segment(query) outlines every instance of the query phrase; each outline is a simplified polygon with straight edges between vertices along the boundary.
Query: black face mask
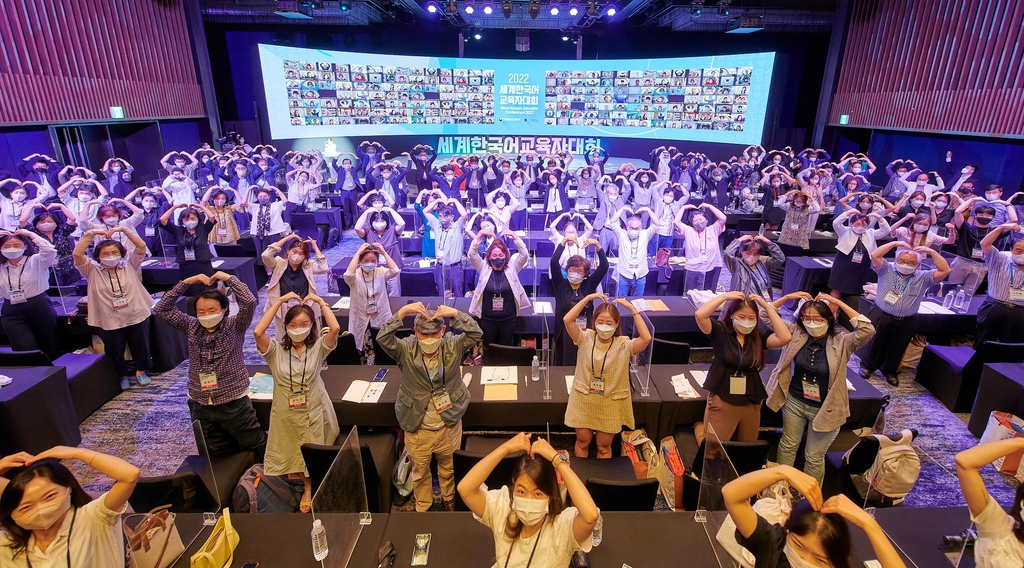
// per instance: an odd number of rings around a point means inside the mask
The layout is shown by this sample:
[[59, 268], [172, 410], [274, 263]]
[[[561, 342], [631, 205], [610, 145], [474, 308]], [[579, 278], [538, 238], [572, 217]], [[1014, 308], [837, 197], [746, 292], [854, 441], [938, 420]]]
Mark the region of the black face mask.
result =
[[979, 226], [987, 226], [991, 223], [993, 219], [991, 218], [976, 218], [976, 224]]

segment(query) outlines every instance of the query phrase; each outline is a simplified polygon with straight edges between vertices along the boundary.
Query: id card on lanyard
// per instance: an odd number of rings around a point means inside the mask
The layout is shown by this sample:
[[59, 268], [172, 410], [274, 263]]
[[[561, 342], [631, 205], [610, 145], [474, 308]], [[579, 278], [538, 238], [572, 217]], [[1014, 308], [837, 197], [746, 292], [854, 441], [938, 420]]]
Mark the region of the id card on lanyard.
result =
[[891, 305], [895, 305], [906, 291], [909, 285], [912, 276], [907, 276], [904, 281], [903, 286], [898, 294], [895, 290], [896, 283], [894, 283], [894, 288], [888, 292], [885, 296], [884, 301]]
[[[108, 283], [110, 287], [112, 295], [112, 305], [114, 310], [122, 309], [128, 305], [128, 300], [127, 293], [121, 284], [116, 268], [113, 277], [107, 271], [108, 279]], [[117, 282], [117, 290], [115, 290], [113, 282], [116, 276]]]
[[307, 398], [305, 392], [305, 372], [307, 367], [308, 355], [310, 347], [308, 345], [304, 347], [304, 355], [300, 381], [297, 391], [294, 381], [293, 369], [292, 364], [294, 358], [292, 353], [288, 353], [289, 369], [289, 382], [288, 405], [289, 409], [307, 409]]
[[739, 345], [737, 341], [739, 357], [736, 372], [730, 375], [729, 394], [742, 396], [747, 394], [747, 377], [742, 371], [743, 360], [745, 353], [745, 345]]
[[604, 374], [608, 356], [613, 344], [609, 344], [607, 350], [605, 351], [600, 372], [597, 372], [595, 355], [596, 345], [599, 340], [595, 333], [594, 343], [592, 344], [591, 359], [591, 365], [592, 377], [590, 381], [589, 390], [590, 394], [605, 395], [605, 387]]
[[436, 374], [440, 374], [442, 380], [442, 384], [439, 390], [435, 390], [433, 377], [424, 357], [421, 353], [421, 360], [431, 388], [431, 400], [436, 412], [439, 414], [453, 407], [451, 399], [443, 383], [443, 368], [440, 353], [438, 353], [437, 368]]
[[23, 256], [21, 263], [18, 279], [19, 283], [17, 287], [13, 286], [10, 274], [11, 271], [9, 263], [5, 263], [10, 293], [10, 302], [13, 304], [23, 304], [27, 302], [27, 299], [22, 287], [23, 274], [27, 260]]
[[1010, 276], [1009, 283], [1009, 301], [1024, 301], [1024, 277], [1022, 280], [1017, 286], [1014, 286], [1015, 270], [1012, 260], [1009, 267]]

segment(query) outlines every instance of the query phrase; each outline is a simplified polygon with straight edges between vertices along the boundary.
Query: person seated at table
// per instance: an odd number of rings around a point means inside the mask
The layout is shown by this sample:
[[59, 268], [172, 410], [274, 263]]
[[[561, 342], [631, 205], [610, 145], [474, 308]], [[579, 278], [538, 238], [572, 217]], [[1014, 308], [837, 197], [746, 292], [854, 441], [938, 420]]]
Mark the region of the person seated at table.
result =
[[[771, 283], [770, 272], [784, 265], [786, 258], [780, 247], [763, 235], [744, 235], [732, 241], [726, 248], [722, 258], [731, 275], [730, 290], [742, 292], [745, 296], [756, 295], [771, 303], [775, 298]], [[759, 317], [767, 326], [771, 323], [766, 311], [759, 310]]]
[[[603, 459], [611, 458], [611, 444], [615, 435], [622, 431], [623, 424], [630, 429], [635, 428], [632, 406], [629, 367], [630, 358], [644, 351], [652, 339], [651, 333], [644, 320], [634, 306], [622, 297], [609, 304], [604, 294], [592, 293], [582, 299], [565, 314], [562, 321], [567, 333], [579, 350], [581, 356], [577, 357], [573, 385], [569, 395], [564, 424], [576, 430], [575, 457], [587, 458], [596, 431], [597, 457]], [[622, 325], [616, 303], [630, 311], [637, 337], [632, 339], [622, 334]], [[585, 309], [594, 299], [601, 299], [603, 303], [593, 309], [593, 327], [582, 331], [576, 322]]]
[[[616, 294], [622, 297], [631, 296], [643, 296], [645, 291], [647, 276], [649, 272], [648, 254], [648, 244], [658, 230], [659, 225], [652, 210], [646, 207], [641, 207], [634, 210], [628, 207], [622, 207], [606, 222], [614, 230], [618, 243], [617, 264], [618, 282]], [[642, 221], [639, 215], [646, 211], [651, 215], [649, 227], [642, 229]], [[623, 228], [621, 217], [626, 212], [631, 214]]]
[[[247, 396], [250, 380], [243, 359], [243, 345], [255, 312], [257, 300], [253, 293], [238, 277], [218, 271], [212, 277], [200, 274], [183, 280], [166, 292], [154, 308], [155, 314], [186, 335], [189, 355], [187, 394], [190, 420], [199, 420], [207, 447], [212, 456], [230, 455], [242, 451], [253, 451], [257, 463], [262, 463], [266, 445], [266, 435], [258, 421], [251, 399]], [[197, 297], [195, 302], [196, 318], [176, 308], [176, 302], [186, 290], [195, 285], [206, 287]], [[225, 284], [236, 300], [238, 308], [236, 315], [229, 315], [229, 300], [222, 291], [208, 287], [216, 282]]]
[[1012, 222], [994, 228], [981, 240], [982, 257], [988, 269], [988, 294], [978, 311], [975, 346], [976, 350], [986, 341], [995, 341], [1009, 343], [1024, 343], [1024, 240], [1015, 240], [1010, 251], [1000, 251], [993, 245], [1005, 231], [1021, 231], [1021, 225]]
[[[785, 465], [793, 465], [798, 447], [806, 429], [805, 471], [820, 482], [823, 478], [825, 453], [849, 415], [849, 400], [846, 385], [846, 368], [851, 354], [875, 337], [875, 328], [870, 319], [840, 300], [820, 293], [814, 301], [806, 301], [799, 307], [795, 322], [788, 324], [792, 339], [772, 373], [768, 386], [768, 407], [777, 412], [783, 408], [783, 434], [779, 445], [778, 462]], [[849, 318], [854, 328], [853, 332], [838, 326], [831, 305], [837, 305]]]
[[977, 525], [977, 539], [974, 543], [974, 559], [977, 566], [998, 568], [1024, 565], [1024, 536], [1021, 532], [1021, 511], [1024, 506], [1024, 484], [1018, 485], [1009, 513], [1005, 511], [987, 489], [979, 471], [994, 461], [1024, 449], [1024, 438], [1012, 438], [984, 443], [958, 453], [955, 457], [957, 477], [973, 522]]
[[[691, 290], [716, 290], [722, 266], [722, 255], [719, 241], [719, 237], [725, 230], [726, 216], [716, 207], [709, 203], [703, 203], [698, 206], [690, 204], [683, 205], [676, 215], [674, 222], [677, 232], [684, 236], [684, 254], [686, 262], [683, 290], [684, 294]], [[682, 216], [688, 210], [693, 210], [688, 224], [682, 223]], [[716, 217], [716, 222], [709, 224], [709, 212]]]
[[[549, 228], [550, 232], [549, 240], [557, 247], [563, 245], [563, 253], [556, 258], [563, 280], [566, 276], [566, 265], [569, 259], [574, 256], [582, 256], [584, 251], [580, 244], [590, 240], [593, 231], [593, 227], [584, 215], [566, 211], [554, 219]], [[559, 225], [564, 218], [568, 218], [563, 227], [559, 231]], [[553, 272], [549, 272], [549, 277], [553, 277]], [[580, 234], [581, 224], [584, 231]]]
[[[152, 366], [149, 337], [152, 297], [141, 282], [141, 264], [146, 254], [145, 244], [137, 234], [123, 227], [115, 227], [109, 231], [92, 230], [85, 233], [74, 249], [72, 255], [77, 268], [87, 282], [89, 305], [87, 324], [98, 329], [98, 334], [103, 341], [105, 353], [111, 358], [118, 372], [122, 389], [129, 388], [129, 374], [143, 387], [152, 382], [146, 373]], [[92, 262], [85, 255], [93, 238], [98, 235], [112, 235], [118, 232], [124, 233], [137, 247], [129, 256], [120, 242], [108, 239], [93, 247]], [[125, 359], [125, 344], [130, 348], [132, 359], [131, 366]]]
[[[760, 423], [761, 405], [768, 396], [760, 377], [766, 361], [765, 350], [781, 348], [788, 344], [791, 338], [790, 330], [780, 317], [777, 310], [758, 294], [746, 295], [741, 291], [735, 290], [717, 296], [700, 307], [695, 313], [696, 323], [701, 332], [709, 336], [713, 349], [714, 357], [704, 388], [709, 391], [703, 426], [711, 426], [721, 440], [753, 441], [757, 439]], [[758, 324], [759, 311], [765, 313], [771, 323], [769, 331], [762, 330]], [[696, 436], [699, 444], [704, 438], [703, 428], [696, 428]], [[720, 319], [716, 319], [713, 314], [725, 305]]]
[[519, 204], [518, 200], [506, 192], [501, 188], [492, 191], [485, 196], [486, 210], [497, 222], [499, 231], [503, 231], [510, 226], [512, 214], [517, 208]]
[[[836, 298], [847, 296], [860, 296], [863, 292], [863, 287], [870, 279], [870, 256], [877, 248], [877, 240], [889, 235], [891, 228], [884, 216], [876, 212], [865, 213], [859, 209], [848, 209], [833, 219], [833, 228], [838, 238], [835, 255], [828, 283], [831, 295]], [[869, 228], [873, 222], [877, 222], [877, 229]]]
[[[66, 286], [80, 279], [80, 275], [74, 265], [72, 254], [74, 242], [71, 236], [77, 225], [76, 218], [62, 203], [56, 202], [47, 206], [39, 205], [32, 211], [42, 211], [33, 217], [26, 223], [30, 231], [38, 235], [52, 245], [56, 252], [56, 257], [52, 265], [54, 277], [54, 283], [58, 286]], [[58, 213], [54, 213], [50, 211], [59, 211], [63, 213], [63, 217]]]
[[[906, 568], [901, 557], [874, 518], [842, 494], [823, 500], [819, 482], [812, 477], [784, 464], [746, 474], [726, 484], [721, 491], [730, 517], [736, 525], [736, 542], [756, 556], [756, 568], [797, 567], [832, 568], [852, 566], [852, 541], [848, 523], [860, 528], [867, 536], [876, 557], [882, 568]], [[783, 525], [771, 524], [754, 510], [749, 501], [762, 491], [781, 481], [785, 481], [802, 495], [803, 499], [793, 504], [792, 511]]]
[[212, 219], [215, 225], [212, 235], [214, 244], [231, 245], [236, 244], [240, 236], [238, 225], [235, 218], [235, 212], [242, 212], [241, 206], [229, 202], [228, 190], [234, 194], [234, 190], [226, 189], [221, 189], [216, 186], [211, 186], [201, 200], [201, 205], [209, 207], [212, 202], [211, 211], [213, 215]]
[[517, 315], [531, 304], [519, 278], [519, 272], [528, 264], [530, 256], [528, 247], [523, 240], [511, 230], [506, 229], [500, 236], [512, 239], [517, 248], [517, 253], [512, 255], [503, 240], [495, 238], [482, 257], [479, 250], [481, 240], [485, 237], [495, 237], [494, 233], [482, 231], [471, 242], [468, 253], [469, 261], [479, 275], [477, 285], [472, 296], [469, 313], [477, 318], [483, 333], [483, 346], [493, 343], [510, 346], [515, 344], [514, 331]]
[[[450, 197], [439, 199], [428, 205], [424, 212], [430, 230], [433, 235], [437, 262], [435, 269], [435, 280], [438, 284], [438, 293], [446, 298], [463, 296], [464, 290], [464, 269], [462, 263], [465, 247], [463, 232], [468, 215], [459, 200]], [[439, 211], [438, 217], [434, 218], [431, 214], [435, 209]]]
[[[209, 236], [214, 227], [212, 211], [200, 204], [191, 205], [177, 204], [164, 212], [160, 219], [161, 227], [169, 237], [166, 242], [175, 244], [175, 261], [178, 265], [181, 275], [184, 279], [197, 274], [213, 275], [215, 271], [212, 265], [213, 256], [209, 243]], [[177, 216], [177, 223], [170, 223], [171, 218], [178, 209], [182, 210]], [[188, 296], [197, 295], [201, 289], [197, 287], [189, 291]]]
[[[286, 230], [283, 214], [288, 203], [287, 196], [275, 187], [264, 187], [256, 191], [257, 203], [251, 204], [242, 200], [241, 206], [248, 211], [251, 218], [250, 223], [250, 233], [257, 251], [264, 250], [269, 244], [278, 240]], [[272, 191], [276, 193], [279, 199], [271, 203]], [[256, 265], [263, 265], [262, 258], [257, 256]], [[273, 269], [267, 268], [268, 274]]]
[[[348, 331], [353, 337], [364, 364], [373, 365], [378, 347], [375, 340], [380, 329], [392, 316], [387, 286], [387, 282], [397, 277], [401, 270], [397, 263], [379, 243], [364, 243], [352, 258], [343, 276], [345, 282], [349, 285], [351, 302], [349, 310]], [[387, 266], [382, 268], [379, 264], [380, 257], [384, 258]]]
[[816, 215], [821, 209], [817, 201], [812, 199], [809, 195], [798, 190], [792, 190], [777, 201], [776, 206], [786, 211], [785, 219], [777, 243], [800, 247], [804, 249], [809, 249], [809, 237], [813, 227], [810, 222], [812, 215]]
[[[554, 313], [554, 324], [552, 332], [552, 365], [558, 366], [570, 364], [576, 360], [577, 348], [574, 342], [569, 338], [562, 320], [571, 308], [584, 297], [597, 292], [609, 268], [608, 261], [599, 241], [592, 239], [580, 241], [578, 237], [566, 236], [555, 248], [550, 264], [551, 284], [555, 300]], [[593, 327], [592, 322], [593, 305], [587, 304], [582, 312], [577, 318], [577, 325], [581, 330]], [[570, 256], [565, 264], [566, 275], [563, 276], [557, 265], [570, 243], [582, 254]], [[594, 246], [597, 254], [598, 264], [593, 270], [584, 252], [588, 246]]]
[[[492, 531], [495, 545], [495, 562], [491, 568], [541, 566], [560, 567], [569, 565], [575, 551], [589, 552], [593, 545], [592, 535], [600, 513], [583, 482], [571, 468], [568, 460], [554, 450], [546, 440], [539, 438], [531, 443], [529, 434], [520, 433], [479, 461], [458, 484], [459, 494], [477, 520]], [[521, 451], [526, 453], [516, 461], [510, 484], [497, 489], [485, 490], [485, 482], [490, 474], [504, 457]], [[559, 475], [574, 506], [567, 506], [560, 490]]]
[[0, 319], [13, 351], [23, 351], [42, 350], [52, 361], [59, 356], [56, 339], [56, 313], [46, 293], [49, 286], [49, 268], [56, 258], [56, 251], [52, 244], [41, 236], [26, 229], [20, 229], [12, 233], [0, 230], [0, 270], [6, 278], [0, 278], [0, 295], [4, 300], [0, 313]]
[[[872, 267], [878, 275], [877, 297], [868, 315], [878, 332], [869, 352], [861, 361], [861, 376], [866, 379], [877, 370], [881, 371], [890, 385], [899, 386], [897, 373], [905, 351], [918, 330], [918, 309], [930, 285], [943, 281], [950, 271], [949, 265], [937, 250], [923, 245], [909, 250], [902, 241], [895, 241], [879, 247], [871, 255]], [[926, 255], [930, 255], [936, 268], [931, 270], [920, 270], [921, 260]], [[897, 251], [894, 263], [886, 262], [882, 257], [898, 247], [902, 250]]]
[[[314, 239], [303, 240], [297, 233], [292, 233], [271, 244], [262, 253], [262, 262], [271, 272], [267, 287], [267, 306], [273, 305], [277, 299], [293, 292], [301, 298], [318, 294], [315, 275], [327, 273], [329, 269], [326, 258], [319, 249]], [[275, 328], [275, 338], [280, 341], [285, 337], [285, 326], [282, 322], [286, 311], [297, 302], [293, 302], [277, 312], [274, 320]], [[311, 307], [319, 319], [318, 303]], [[278, 256], [282, 250], [286, 251], [284, 257]]]
[[[404, 305], [382, 328], [377, 339], [382, 349], [395, 360], [401, 372], [398, 399], [395, 408], [398, 422], [403, 431], [408, 456], [412, 465], [412, 478], [416, 512], [426, 512], [433, 504], [433, 488], [430, 470], [432, 456], [436, 458], [439, 482], [443, 506], [450, 511], [454, 508], [454, 485], [453, 452], [461, 448], [463, 417], [470, 401], [470, 393], [462, 380], [461, 364], [463, 356], [482, 339], [482, 332], [472, 317], [449, 306], [441, 305], [430, 314], [421, 302]], [[404, 326], [404, 317], [416, 314], [413, 327], [414, 335], [398, 339], [396, 332]], [[445, 318], [452, 318], [452, 329], [461, 333], [446, 333]]]
[[[257, 350], [269, 365], [274, 381], [274, 397], [272, 403], [264, 469], [266, 475], [287, 475], [292, 479], [302, 479], [305, 488], [298, 510], [307, 514], [311, 508], [311, 483], [301, 451], [301, 446], [306, 443], [325, 445], [333, 444], [340, 432], [337, 416], [321, 376], [321, 370], [328, 354], [336, 348], [341, 328], [332, 310], [325, 300], [312, 293], [302, 298], [293, 291], [277, 299], [266, 312], [253, 331]], [[266, 333], [278, 313], [293, 301], [298, 302], [287, 309], [284, 320], [287, 336], [280, 340], [273, 339]], [[317, 326], [317, 317], [309, 304], [317, 304], [326, 324], [322, 329]]]
[[[116, 457], [87, 449], [57, 446], [35, 455], [22, 452], [0, 459], [0, 471], [5, 470], [10, 482], [0, 488], [0, 566], [82, 566], [125, 567], [125, 552], [121, 520], [140, 474], [138, 468]], [[85, 492], [72, 472], [61, 461], [77, 460], [88, 466], [89, 473], [96, 472], [114, 481], [110, 489], [95, 499]]]

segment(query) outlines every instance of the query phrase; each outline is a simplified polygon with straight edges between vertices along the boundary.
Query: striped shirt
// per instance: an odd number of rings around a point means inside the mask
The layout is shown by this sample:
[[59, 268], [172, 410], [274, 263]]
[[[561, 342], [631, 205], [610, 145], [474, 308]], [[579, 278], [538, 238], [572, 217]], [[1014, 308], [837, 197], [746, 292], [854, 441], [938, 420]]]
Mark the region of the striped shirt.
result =
[[878, 282], [876, 300], [876, 306], [884, 312], [894, 317], [904, 318], [917, 314], [922, 300], [932, 282], [936, 270], [923, 270], [919, 269], [908, 277], [904, 277], [896, 271], [893, 263], [886, 262], [880, 267], [874, 269], [878, 276]]
[[983, 256], [988, 269], [988, 296], [994, 300], [1019, 306], [1024, 306], [1024, 299], [1010, 300], [1012, 288], [1020, 291], [1014, 295], [1024, 298], [1024, 267], [1015, 266], [1012, 261], [1010, 251], [999, 251], [992, 247]]

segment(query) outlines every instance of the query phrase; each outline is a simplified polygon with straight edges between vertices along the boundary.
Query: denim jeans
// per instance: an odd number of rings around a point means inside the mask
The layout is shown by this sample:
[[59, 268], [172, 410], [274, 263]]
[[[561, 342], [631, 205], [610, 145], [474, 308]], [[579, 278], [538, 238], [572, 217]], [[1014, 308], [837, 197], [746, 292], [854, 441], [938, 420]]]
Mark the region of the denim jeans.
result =
[[648, 251], [649, 256], [656, 256], [657, 250], [660, 248], [672, 248], [674, 237], [673, 235], [664, 236], [656, 234], [649, 242]]
[[826, 452], [839, 433], [839, 428], [828, 432], [815, 432], [811, 424], [820, 409], [816, 407], [806, 404], [790, 393], [783, 408], [783, 431], [778, 450], [778, 462], [783, 465], [794, 465], [796, 453], [806, 427], [807, 432], [804, 472], [817, 479], [819, 485], [823, 482], [824, 470], [824, 457]]
[[636, 297], [644, 295], [647, 275], [634, 279], [629, 279], [620, 275], [618, 281], [618, 287], [616, 293], [617, 297]]

